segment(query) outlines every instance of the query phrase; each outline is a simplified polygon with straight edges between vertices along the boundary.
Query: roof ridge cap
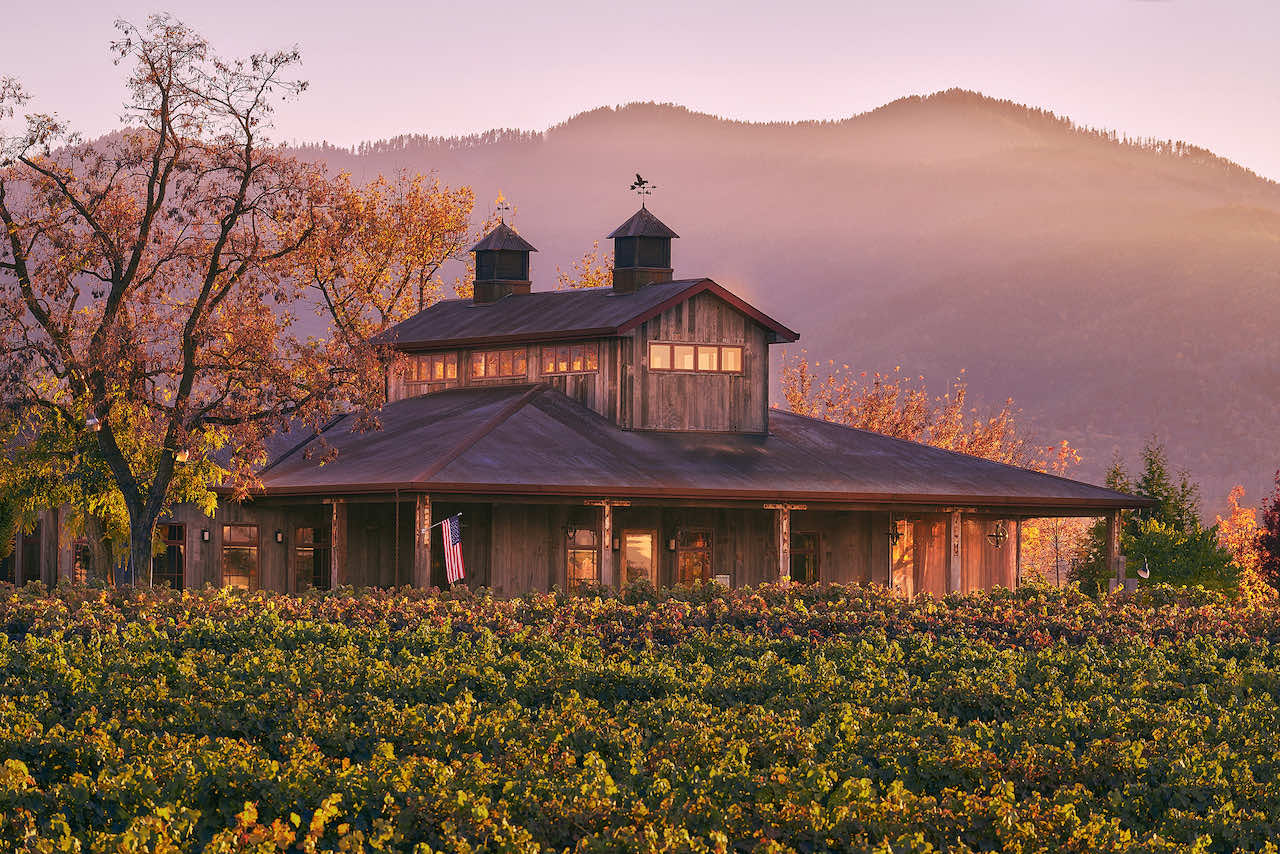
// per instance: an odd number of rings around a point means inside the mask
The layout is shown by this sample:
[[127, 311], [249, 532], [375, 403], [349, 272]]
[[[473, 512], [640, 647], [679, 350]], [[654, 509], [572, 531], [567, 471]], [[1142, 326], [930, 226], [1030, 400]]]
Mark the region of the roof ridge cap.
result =
[[422, 483], [428, 481], [451, 463], [457, 459], [527, 404], [535, 397], [551, 386], [540, 382], [527, 389], [520, 397], [506, 405], [489, 419], [463, 438], [452, 448], [436, 460], [415, 479], [414, 483]]

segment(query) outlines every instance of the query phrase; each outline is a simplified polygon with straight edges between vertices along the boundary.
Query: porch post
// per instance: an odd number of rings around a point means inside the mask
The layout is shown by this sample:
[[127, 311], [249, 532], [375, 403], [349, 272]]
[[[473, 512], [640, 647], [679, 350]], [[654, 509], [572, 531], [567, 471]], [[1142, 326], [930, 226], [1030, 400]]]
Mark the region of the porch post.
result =
[[1015, 557], [1015, 588], [1020, 586], [1022, 582], [1022, 520], [1019, 516], [1015, 521], [1016, 550]]
[[347, 573], [347, 553], [348, 547], [347, 524], [348, 515], [346, 502], [342, 499], [334, 499], [331, 505], [331, 531], [330, 538], [331, 546], [330, 589], [338, 589]]
[[1124, 585], [1124, 579], [1121, 571], [1120, 550], [1119, 542], [1120, 538], [1120, 511], [1114, 510], [1107, 515], [1106, 540], [1107, 567], [1112, 576], [1109, 582], [1109, 590], [1113, 590]]
[[24, 535], [20, 526], [15, 533], [13, 558], [14, 576], [15, 587], [21, 587], [24, 583], [24, 568], [23, 564], [24, 542]]
[[420, 588], [427, 588], [431, 586], [431, 547], [432, 513], [430, 496], [426, 494], [418, 494], [415, 505], [413, 572], [412, 578], [413, 586]]
[[601, 533], [600, 546], [601, 550], [600, 569], [600, 582], [603, 587], [615, 587], [612, 543], [613, 523], [612, 503], [605, 501], [601, 507]]
[[948, 590], [948, 592], [961, 592], [963, 588], [962, 537], [962, 514], [959, 510], [950, 513], [949, 528]]
[[788, 584], [790, 580], [790, 508], [783, 504], [777, 510], [779, 558], [779, 568], [778, 581], [783, 584]]

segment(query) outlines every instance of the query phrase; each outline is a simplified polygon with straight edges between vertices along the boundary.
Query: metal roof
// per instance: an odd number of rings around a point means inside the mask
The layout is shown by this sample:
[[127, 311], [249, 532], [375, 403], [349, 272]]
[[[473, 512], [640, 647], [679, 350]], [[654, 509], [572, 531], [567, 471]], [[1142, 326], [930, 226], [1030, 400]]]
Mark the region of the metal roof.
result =
[[536, 248], [523, 238], [504, 222], [500, 223], [469, 251], [514, 251], [537, 252]]
[[[270, 495], [340, 495], [398, 490], [459, 494], [771, 501], [775, 500], [896, 505], [955, 505], [1010, 508], [1011, 512], [1095, 511], [1144, 506], [1148, 501], [1092, 485], [775, 410], [770, 413], [768, 435], [627, 431], [546, 385], [454, 389], [396, 402], [382, 409], [380, 431], [353, 432], [351, 417], [334, 424], [318, 439], [277, 459], [262, 472], [263, 493]], [[337, 452], [330, 462], [320, 464], [330, 449]]]
[[678, 238], [680, 236], [663, 223], [643, 206], [625, 222], [608, 235], [608, 239], [636, 237]]
[[631, 292], [619, 292], [610, 287], [512, 294], [490, 303], [476, 303], [469, 299], [441, 300], [390, 329], [378, 337], [394, 342], [400, 349], [419, 350], [476, 344], [555, 340], [621, 335], [671, 307], [704, 292], [713, 293], [769, 330], [773, 341], [796, 341], [799, 335], [709, 279], [698, 278], [648, 284]]

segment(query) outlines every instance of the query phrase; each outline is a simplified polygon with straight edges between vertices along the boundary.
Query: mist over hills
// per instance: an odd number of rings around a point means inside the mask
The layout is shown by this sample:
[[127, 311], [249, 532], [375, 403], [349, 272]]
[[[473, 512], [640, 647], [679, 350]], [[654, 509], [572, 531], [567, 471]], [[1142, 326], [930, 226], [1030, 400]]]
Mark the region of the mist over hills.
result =
[[894, 368], [925, 375], [936, 390], [965, 368], [973, 395], [992, 405], [1011, 395], [1045, 442], [1067, 437], [1086, 455], [1079, 476], [1097, 481], [1117, 451], [1131, 459], [1146, 437], [1157, 433], [1204, 488], [1206, 516], [1221, 509], [1230, 485], [1243, 482], [1253, 503], [1268, 491], [1280, 450], [1280, 186], [1194, 145], [1138, 140], [1078, 127], [1054, 114], [961, 90], [903, 99], [849, 119], [827, 122], [756, 124], [725, 120], [670, 105], [638, 104], [588, 111], [542, 133], [498, 131], [457, 138], [402, 137], [349, 150], [309, 145], [300, 151], [362, 177], [400, 169], [435, 170], [445, 183], [473, 185], [482, 208], [501, 191], [514, 202], [518, 229], [541, 250], [534, 258], [534, 289], [554, 288], [557, 265], [565, 268], [635, 210], [626, 185], [637, 170], [659, 186], [649, 206], [682, 236], [672, 251], [676, 275], [709, 275], [799, 331], [809, 356], [872, 371]]

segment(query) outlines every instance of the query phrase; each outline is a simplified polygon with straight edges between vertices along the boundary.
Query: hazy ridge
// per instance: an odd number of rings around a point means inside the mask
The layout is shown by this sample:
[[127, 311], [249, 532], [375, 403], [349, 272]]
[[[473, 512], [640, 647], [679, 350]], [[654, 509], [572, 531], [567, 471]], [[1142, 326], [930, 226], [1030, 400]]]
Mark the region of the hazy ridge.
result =
[[994, 403], [1011, 394], [1045, 439], [1068, 438], [1086, 453], [1082, 476], [1096, 480], [1117, 450], [1129, 455], [1155, 432], [1203, 484], [1210, 517], [1234, 482], [1243, 482], [1256, 502], [1280, 464], [1280, 186], [1201, 148], [1081, 128], [1055, 114], [959, 90], [910, 98], [840, 121], [758, 124], [721, 119], [670, 105], [638, 104], [588, 111], [542, 133], [503, 130], [455, 138], [401, 137], [348, 150], [321, 145], [300, 149], [360, 176], [400, 169], [434, 170], [449, 184], [471, 183], [482, 201], [503, 191], [517, 207], [517, 226], [540, 250], [534, 265], [535, 288], [553, 287], [556, 265], [567, 266], [636, 207], [625, 187], [636, 170], [659, 185], [649, 205], [683, 237], [673, 250], [677, 275], [712, 275], [799, 331], [808, 354], [869, 370], [903, 368], [925, 374], [937, 387], [964, 367], [978, 396]]

